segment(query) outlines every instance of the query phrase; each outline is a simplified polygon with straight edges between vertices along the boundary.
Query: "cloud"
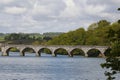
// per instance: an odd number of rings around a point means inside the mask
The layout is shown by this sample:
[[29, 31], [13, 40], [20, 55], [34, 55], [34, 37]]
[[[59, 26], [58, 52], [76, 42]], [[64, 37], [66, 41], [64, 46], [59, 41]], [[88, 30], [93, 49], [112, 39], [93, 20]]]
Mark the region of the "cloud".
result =
[[7, 4], [13, 2], [15, 0], [0, 0], [0, 4]]
[[104, 5], [89, 5], [85, 7], [86, 12], [89, 14], [93, 15], [97, 15], [103, 12], [106, 8], [106, 6]]
[[47, 32], [66, 32], [70, 30], [74, 30], [80, 27], [84, 27], [86, 30], [88, 26], [89, 25], [94, 22], [96, 22], [100, 20], [105, 19], [109, 21], [113, 22], [119, 19], [120, 14], [119, 13], [117, 10], [118, 6], [119, 8], [120, 1], [118, 0], [116, 1], [112, 0], [106, 1], [108, 0], [0, 0], [0, 32], [5, 32], [3, 33], [10, 32], [36, 32], [40, 33]]
[[49, 9], [49, 7], [42, 5], [36, 5], [33, 10], [34, 15], [35, 14], [47, 15], [51, 13], [53, 12]]
[[72, 0], [63, 0], [66, 5], [66, 9], [65, 7], [64, 11], [62, 11], [60, 16], [63, 17], [77, 17], [80, 13], [78, 6], [76, 6], [75, 2]]
[[15, 7], [6, 7], [4, 11], [9, 14], [20, 14], [25, 12], [26, 10], [27, 9], [23, 7], [19, 7], [13, 6]]

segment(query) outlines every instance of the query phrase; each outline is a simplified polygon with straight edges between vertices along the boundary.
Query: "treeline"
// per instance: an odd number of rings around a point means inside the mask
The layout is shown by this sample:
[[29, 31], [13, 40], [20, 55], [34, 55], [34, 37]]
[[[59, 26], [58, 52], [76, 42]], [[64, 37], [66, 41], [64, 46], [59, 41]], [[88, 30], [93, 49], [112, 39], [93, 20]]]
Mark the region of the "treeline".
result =
[[74, 31], [71, 31], [67, 33], [62, 34], [59, 36], [55, 37], [51, 40], [46, 43], [49, 45], [110, 45], [111, 39], [114, 40], [119, 37], [120, 39], [120, 23], [118, 22], [110, 23], [109, 21], [105, 20], [101, 20], [101, 21], [94, 23], [89, 26], [87, 30], [83, 29], [85, 28], [80, 28]]
[[61, 32], [62, 33], [56, 32], [49, 32], [41, 34], [37, 33], [5, 33], [7, 34], [0, 33], [0, 42], [4, 42], [10, 44], [34, 44], [32, 45], [37, 44], [35, 45], [43, 44], [47, 41], [52, 39], [52, 38], [61, 34], [63, 33]]

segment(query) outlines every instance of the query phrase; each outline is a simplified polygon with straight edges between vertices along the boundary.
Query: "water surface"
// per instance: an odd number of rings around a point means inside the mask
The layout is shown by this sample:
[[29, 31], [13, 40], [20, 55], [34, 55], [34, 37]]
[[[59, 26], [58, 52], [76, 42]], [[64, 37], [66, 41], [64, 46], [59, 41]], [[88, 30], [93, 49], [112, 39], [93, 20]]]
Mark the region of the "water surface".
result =
[[[67, 56], [61, 56], [53, 57], [50, 55], [42, 54], [42, 57], [35, 57], [35, 56], [33, 53], [32, 55], [28, 54], [24, 57], [20, 57], [17, 53], [17, 55], [9, 54], [12, 55], [8, 57], [4, 57], [0, 56], [0, 80], [104, 80], [107, 78], [104, 75], [104, 71], [100, 66], [100, 64], [104, 62], [104, 59], [102, 58], [89, 58], [74, 56], [76, 57], [71, 58]], [[118, 80], [120, 79], [115, 79]]]

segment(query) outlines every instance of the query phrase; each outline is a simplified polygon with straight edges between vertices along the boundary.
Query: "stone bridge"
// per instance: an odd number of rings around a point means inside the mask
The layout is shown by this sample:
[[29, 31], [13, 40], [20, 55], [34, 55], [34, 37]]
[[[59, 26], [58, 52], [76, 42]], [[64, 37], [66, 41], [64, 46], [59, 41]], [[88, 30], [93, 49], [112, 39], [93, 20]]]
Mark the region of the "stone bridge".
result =
[[0, 44], [1, 52], [2, 52], [2, 56], [9, 56], [9, 51], [11, 48], [15, 48], [19, 50], [20, 54], [20, 56], [25, 56], [25, 50], [26, 48], [30, 48], [33, 49], [36, 55], [37, 56], [41, 56], [40, 50], [41, 51], [43, 49], [49, 49], [52, 55], [53, 56], [57, 56], [56, 52], [58, 49], [62, 49], [66, 50], [69, 56], [72, 57], [73, 56], [72, 51], [76, 49], [79, 49], [83, 51], [85, 57], [86, 56], [87, 58], [88, 54], [88, 51], [92, 49], [96, 49], [99, 50], [101, 56], [104, 57], [105, 57], [105, 53], [104, 55], [105, 51], [110, 47], [106, 46], [89, 46], [77, 45], [71, 46], [73, 45], [41, 45], [37, 46], [33, 45], [20, 45], [6, 44]]

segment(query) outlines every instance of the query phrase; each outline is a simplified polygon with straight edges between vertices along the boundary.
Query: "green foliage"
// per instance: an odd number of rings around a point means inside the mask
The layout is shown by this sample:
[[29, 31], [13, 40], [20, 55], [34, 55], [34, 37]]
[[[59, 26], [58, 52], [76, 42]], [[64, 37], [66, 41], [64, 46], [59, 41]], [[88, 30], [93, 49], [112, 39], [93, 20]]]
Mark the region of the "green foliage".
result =
[[48, 33], [43, 33], [43, 36], [49, 37], [53, 37], [58, 36], [61, 34], [64, 34], [61, 32], [46, 32]]
[[49, 49], [45, 48], [42, 49], [38, 52], [40, 53], [43, 52], [41, 53], [51, 54], [51, 51]]
[[112, 80], [116, 78], [111, 76], [115, 74], [118, 72], [120, 72], [120, 41], [116, 40], [118, 41], [113, 42], [112, 45], [112, 49], [110, 53], [106, 59], [106, 62], [100, 65], [104, 68], [112, 69], [111, 70], [111, 72], [107, 71], [105, 73], [106, 76], [108, 76], [107, 80]]
[[44, 35], [37, 33], [18, 33], [4, 34], [1, 33], [0, 36], [0, 40], [1, 42], [5, 42], [11, 44], [31, 44], [35, 45], [46, 44], [44, 43], [52, 39], [53, 36], [55, 36], [55, 34], [58, 35], [61, 33], [57, 34], [59, 33], [51, 33], [53, 34], [49, 33], [46, 33], [46, 37], [44, 33]]
[[4, 42], [4, 38], [5, 34], [1, 33], [0, 34], [0, 42]]
[[92, 49], [90, 50], [89, 50], [87, 54], [88, 54], [89, 57], [98, 57], [100, 53], [100, 51], [96, 49]]
[[11, 48], [10, 51], [13, 52], [19, 52], [19, 50], [15, 48]]
[[26, 48], [22, 51], [25, 52], [35, 53], [35, 51], [31, 48], [27, 47], [29, 48]]
[[108, 37], [110, 41], [113, 41], [111, 42], [118, 40], [116, 39], [120, 39], [120, 24], [116, 22], [117, 23], [114, 23], [108, 28], [107, 33], [107, 37]]
[[72, 52], [71, 50], [71, 54], [76, 55], [80, 55], [85, 56], [84, 52], [81, 50], [76, 48], [76, 50], [75, 48]]
[[115, 79], [115, 77], [111, 77], [116, 74], [118, 73], [116, 72], [120, 72], [120, 58], [110, 57], [109, 56], [106, 60], [106, 63], [101, 64], [102, 68], [106, 68], [112, 70], [110, 71], [105, 71], [105, 76], [108, 76], [107, 80], [111, 80]]
[[56, 54], [67, 55], [68, 55], [67, 51], [64, 49], [60, 48], [56, 50], [55, 53]]
[[24, 34], [20, 33], [16, 34], [18, 33], [14, 33], [10, 34], [6, 36], [5, 35], [5, 40], [9, 40], [7, 41], [14, 40], [27, 40], [31, 39], [31, 38], [29, 34]]
[[120, 72], [120, 23], [116, 22], [117, 23], [114, 23], [111, 25], [110, 26], [108, 29], [107, 33], [107, 37], [111, 43], [111, 50], [109, 55], [107, 55], [106, 62], [100, 65], [104, 68], [106, 68], [111, 70], [112, 71], [107, 71], [105, 72], [105, 76], [108, 76], [107, 80], [112, 80], [116, 78], [112, 76], [118, 73], [116, 72]]
[[111, 51], [111, 47], [109, 47], [104, 53], [106, 57], [109, 56]]
[[88, 28], [88, 31], [92, 30], [96, 30], [94, 29], [98, 28], [98, 24], [96, 23], [91, 24]]
[[44, 51], [44, 53], [51, 54], [51, 51], [50, 50], [45, 48]]
[[111, 52], [109, 56], [112, 57], [110, 56], [115, 57], [120, 57], [120, 41], [116, 41], [112, 43], [112, 48]]
[[102, 20], [97, 23], [98, 24], [98, 28], [104, 27], [108, 27], [106, 26], [111, 25], [109, 24], [111, 23], [106, 20]]
[[47, 41], [52, 40], [52, 38], [48, 36], [44, 36], [46, 37], [43, 37], [43, 40]]
[[106, 32], [110, 25], [110, 22], [109, 22], [105, 20], [102, 20], [97, 23], [95, 23], [91, 25], [88, 27], [88, 31], [85, 33], [87, 34], [86, 37], [87, 35], [86, 40], [86, 44], [89, 45], [108, 45], [109, 43], [107, 39], [106, 38], [106, 34], [107, 36]]
[[59, 36], [54, 38], [46, 44], [62, 45], [81, 45], [85, 44], [85, 35], [86, 37], [85, 30], [82, 28], [80, 28], [75, 31], [71, 31], [67, 33], [62, 34]]
[[33, 44], [31, 45], [40, 45], [42, 43], [39, 41], [35, 41], [31, 43]]

